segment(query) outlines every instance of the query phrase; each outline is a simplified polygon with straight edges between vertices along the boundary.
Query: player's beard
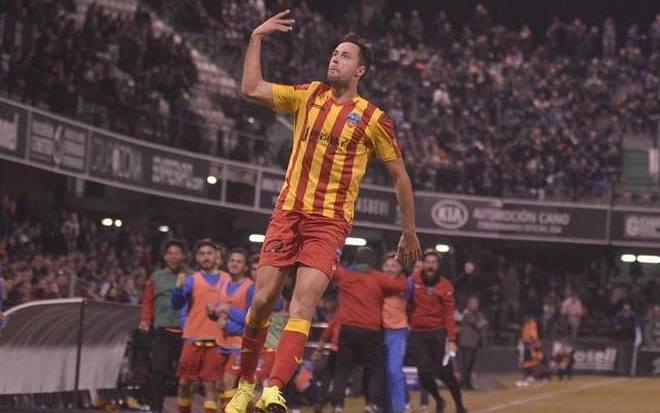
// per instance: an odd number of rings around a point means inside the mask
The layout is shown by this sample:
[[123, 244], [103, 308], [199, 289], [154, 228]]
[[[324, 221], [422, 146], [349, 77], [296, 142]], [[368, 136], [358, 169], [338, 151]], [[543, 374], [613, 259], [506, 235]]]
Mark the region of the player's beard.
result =
[[334, 88], [346, 88], [348, 85], [348, 81], [346, 81], [337, 75], [332, 75], [328, 72], [326, 75], [326, 80], [327, 84]]

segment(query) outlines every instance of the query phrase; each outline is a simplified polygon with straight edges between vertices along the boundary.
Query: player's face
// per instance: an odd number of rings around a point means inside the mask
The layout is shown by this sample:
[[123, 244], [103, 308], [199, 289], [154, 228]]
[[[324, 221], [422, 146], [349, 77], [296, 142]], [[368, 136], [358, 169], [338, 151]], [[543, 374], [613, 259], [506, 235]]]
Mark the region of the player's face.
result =
[[209, 246], [203, 246], [197, 251], [196, 256], [196, 260], [202, 271], [208, 272], [212, 271], [215, 267], [218, 253], [215, 249]]
[[229, 257], [227, 267], [229, 273], [233, 276], [238, 275], [242, 275], [245, 271], [247, 267], [246, 259], [244, 255], [239, 253], [232, 253]]
[[179, 247], [175, 245], [169, 246], [165, 252], [164, 259], [166, 265], [168, 269], [174, 270], [178, 270], [180, 268], [184, 258], [183, 252]]
[[359, 58], [360, 48], [353, 43], [345, 42], [338, 45], [333, 52], [328, 66], [327, 77], [328, 81], [331, 86], [344, 86], [349, 84], [353, 80], [357, 81], [365, 72], [365, 66], [360, 65]]
[[398, 261], [394, 258], [387, 258], [383, 264], [383, 271], [386, 275], [391, 276], [395, 276], [401, 273], [401, 266]]

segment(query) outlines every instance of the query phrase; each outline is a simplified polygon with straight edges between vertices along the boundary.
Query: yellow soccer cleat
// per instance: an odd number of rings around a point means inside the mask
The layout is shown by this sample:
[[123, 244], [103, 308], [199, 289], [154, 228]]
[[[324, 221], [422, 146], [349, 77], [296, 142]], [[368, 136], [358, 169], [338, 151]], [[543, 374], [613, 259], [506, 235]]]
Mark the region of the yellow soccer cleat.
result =
[[256, 403], [255, 408], [259, 411], [271, 413], [286, 413], [287, 409], [286, 405], [286, 401], [282, 394], [277, 386], [272, 386], [268, 387], [264, 387], [262, 394], [260, 398]]
[[246, 413], [255, 393], [255, 384], [240, 379], [238, 386], [234, 394], [231, 399], [227, 404], [224, 410], [225, 413]]

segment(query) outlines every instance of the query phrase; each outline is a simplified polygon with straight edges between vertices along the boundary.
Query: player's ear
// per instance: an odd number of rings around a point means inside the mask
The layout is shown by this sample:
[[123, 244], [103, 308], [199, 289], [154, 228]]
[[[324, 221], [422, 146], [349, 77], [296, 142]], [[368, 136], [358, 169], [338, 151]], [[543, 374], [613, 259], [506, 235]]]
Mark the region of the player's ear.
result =
[[362, 77], [366, 72], [366, 67], [363, 65], [359, 65], [357, 71], [357, 75], [358, 77]]

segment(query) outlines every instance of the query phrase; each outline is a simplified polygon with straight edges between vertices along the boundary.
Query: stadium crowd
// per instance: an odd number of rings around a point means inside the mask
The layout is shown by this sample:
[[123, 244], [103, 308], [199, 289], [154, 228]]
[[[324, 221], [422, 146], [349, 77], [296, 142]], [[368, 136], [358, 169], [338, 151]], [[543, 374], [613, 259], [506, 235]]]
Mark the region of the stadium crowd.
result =
[[355, 4], [337, 19], [330, 19], [302, 3], [286, 1], [215, 2], [199, 1], [178, 5], [172, 0], [143, 0], [160, 13], [169, 14], [178, 29], [188, 33], [221, 62], [239, 62], [249, 31], [266, 16], [291, 6], [296, 20], [295, 34], [269, 39], [264, 65], [266, 77], [283, 83], [302, 82], [325, 76], [325, 61], [317, 56], [319, 50], [330, 50], [341, 35], [357, 27], [374, 41], [376, 62], [366, 80], [364, 94], [386, 109], [397, 125], [400, 142], [417, 188], [448, 192], [540, 198], [553, 195], [568, 198], [603, 197], [621, 177], [621, 140], [626, 134], [654, 133], [660, 111], [658, 92], [660, 65], [660, 15], [650, 27], [647, 35], [636, 25], [628, 29], [621, 43], [613, 18], [598, 26], [588, 26], [578, 19], [571, 22], [554, 21], [547, 30], [545, 39], [534, 39], [530, 28], [511, 29], [496, 24], [485, 7], [478, 5], [471, 23], [457, 28], [443, 11], [431, 22], [425, 21], [416, 9], [406, 16], [396, 10], [389, 18]]
[[[534, 39], [530, 28], [511, 29], [496, 24], [485, 7], [478, 5], [471, 23], [459, 28], [441, 11], [430, 24], [416, 10], [406, 15], [396, 11], [389, 17], [352, 5], [340, 18], [330, 19], [300, 2], [293, 7], [297, 25], [294, 35], [269, 38], [264, 66], [267, 78], [283, 82], [304, 82], [324, 76], [325, 60], [316, 58], [319, 50], [329, 50], [335, 38], [357, 26], [374, 41], [376, 61], [366, 81], [364, 94], [388, 111], [395, 122], [413, 182], [417, 189], [473, 194], [533, 198], [556, 197], [571, 199], [607, 196], [621, 178], [621, 146], [624, 135], [654, 133], [660, 111], [660, 15], [646, 32], [636, 25], [620, 36], [611, 18], [599, 26], [589, 26], [577, 19], [571, 22], [554, 21], [543, 39]], [[57, 0], [38, 8], [39, 1], [4, 1], [0, 10], [3, 22], [0, 85], [8, 96], [118, 131], [177, 146], [209, 153], [195, 124], [204, 122], [191, 108], [187, 93], [198, 79], [189, 48], [179, 35], [154, 35], [151, 13], [139, 7], [133, 15], [111, 15], [96, 6], [90, 7], [81, 26], [76, 26], [70, 14], [76, 6], [71, 0]], [[180, 33], [225, 66], [238, 63], [250, 29], [267, 15], [293, 5], [287, 0], [268, 2], [143, 0], [144, 5], [171, 21]], [[262, 163], [280, 163], [278, 148], [266, 146], [255, 152], [224, 150], [227, 138], [236, 140], [232, 130], [228, 137], [219, 132], [212, 151], [222, 156]], [[264, 134], [273, 117], [243, 119], [237, 112], [236, 130]], [[382, 183], [386, 174], [370, 173], [367, 179]], [[169, 113], [168, 121], [159, 114]]]
[[2, 55], [1, 53], [0, 83], [5, 95], [32, 105], [42, 106], [57, 114], [82, 120], [125, 134], [153, 139], [176, 146], [186, 145], [182, 123], [193, 115], [189, 107], [188, 92], [197, 81], [198, 75], [188, 47], [178, 35], [155, 34], [150, 14], [139, 9], [132, 15], [113, 15], [93, 3], [86, 11], [82, 24], [77, 24], [74, 18], [76, 4], [74, 0], [29, 1], [7, 1], [0, 4]]

